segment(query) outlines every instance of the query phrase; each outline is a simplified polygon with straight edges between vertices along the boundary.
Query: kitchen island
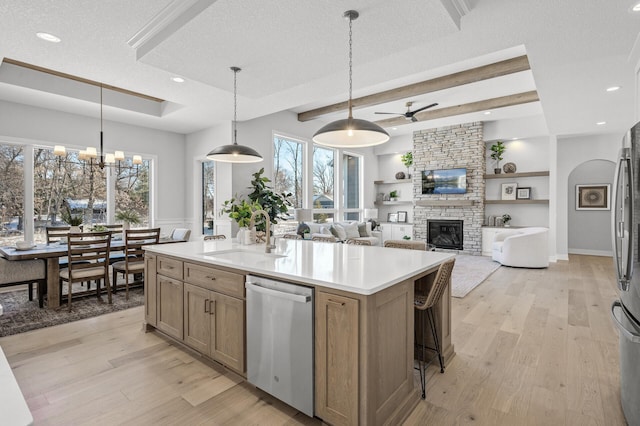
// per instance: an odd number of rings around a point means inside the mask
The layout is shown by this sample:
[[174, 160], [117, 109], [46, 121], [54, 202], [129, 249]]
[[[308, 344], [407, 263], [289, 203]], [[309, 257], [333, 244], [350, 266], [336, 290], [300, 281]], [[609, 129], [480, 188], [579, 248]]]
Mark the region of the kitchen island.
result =
[[[272, 253], [266, 255], [264, 245], [241, 246], [228, 241], [204, 241], [145, 247], [145, 319], [148, 330], [156, 329], [205, 356], [246, 377], [245, 275], [250, 274], [315, 288], [314, 324], [315, 336], [315, 415], [330, 424], [397, 424], [407, 416], [419, 400], [419, 392], [414, 386], [414, 314], [413, 299], [415, 286], [429, 286], [440, 264], [454, 255], [443, 253], [279, 239]], [[437, 326], [446, 364], [454, 355], [450, 331], [450, 290], [449, 286], [437, 309]]]

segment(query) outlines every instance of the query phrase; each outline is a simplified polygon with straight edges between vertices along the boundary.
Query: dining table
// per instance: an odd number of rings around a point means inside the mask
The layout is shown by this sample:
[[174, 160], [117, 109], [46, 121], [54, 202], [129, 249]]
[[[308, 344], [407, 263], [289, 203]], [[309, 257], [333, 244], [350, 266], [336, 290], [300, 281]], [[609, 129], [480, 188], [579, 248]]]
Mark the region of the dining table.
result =
[[[68, 245], [57, 242], [51, 244], [44, 243], [40, 243], [26, 249], [20, 249], [15, 246], [0, 246], [0, 255], [8, 260], [14, 261], [38, 259], [43, 259], [46, 263], [46, 279], [47, 287], [46, 298], [47, 302], [46, 307], [50, 309], [60, 307], [59, 276], [60, 270], [59, 263], [59, 259], [68, 255]], [[124, 251], [125, 247], [125, 242], [121, 239], [113, 238], [111, 242], [111, 251]], [[165, 238], [161, 238], [158, 243], [160, 244], [181, 242]]]

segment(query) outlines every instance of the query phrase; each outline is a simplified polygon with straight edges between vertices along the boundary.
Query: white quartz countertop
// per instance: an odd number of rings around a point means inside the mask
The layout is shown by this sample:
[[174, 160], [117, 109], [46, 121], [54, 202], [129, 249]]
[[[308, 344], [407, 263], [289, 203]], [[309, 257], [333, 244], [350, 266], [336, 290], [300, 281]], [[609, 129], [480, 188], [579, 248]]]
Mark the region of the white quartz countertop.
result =
[[156, 254], [178, 257], [183, 259], [232, 268], [242, 272], [295, 281], [366, 295], [374, 294], [397, 283], [426, 271], [455, 256], [450, 253], [340, 244], [278, 238], [271, 254], [265, 254], [265, 245], [239, 245], [228, 240], [218, 241], [198, 241], [183, 243], [154, 245], [144, 247], [148, 251]]
[[29, 425], [33, 424], [33, 418], [31, 413], [23, 396], [1, 347], [0, 348], [0, 425], [7, 425], [18, 426], [25, 425]]

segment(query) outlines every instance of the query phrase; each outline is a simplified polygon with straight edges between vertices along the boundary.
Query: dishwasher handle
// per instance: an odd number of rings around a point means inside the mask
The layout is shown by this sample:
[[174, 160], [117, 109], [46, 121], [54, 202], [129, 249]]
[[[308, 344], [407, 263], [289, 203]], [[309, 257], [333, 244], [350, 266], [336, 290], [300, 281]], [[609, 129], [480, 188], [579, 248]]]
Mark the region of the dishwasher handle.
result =
[[305, 295], [301, 295], [285, 292], [264, 287], [250, 282], [245, 282], [245, 288], [250, 291], [254, 291], [260, 293], [276, 297], [293, 301], [301, 303], [309, 303], [311, 300], [311, 296]]

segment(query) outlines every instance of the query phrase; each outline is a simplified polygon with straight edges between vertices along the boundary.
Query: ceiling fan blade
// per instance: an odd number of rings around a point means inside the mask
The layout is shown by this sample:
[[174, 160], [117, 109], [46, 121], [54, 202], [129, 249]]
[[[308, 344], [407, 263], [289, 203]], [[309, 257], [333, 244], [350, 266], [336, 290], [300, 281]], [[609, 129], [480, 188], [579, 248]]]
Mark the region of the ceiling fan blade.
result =
[[412, 114], [415, 114], [422, 111], [433, 107], [438, 105], [438, 103], [434, 103], [429, 105], [418, 109], [412, 112]]
[[375, 112], [375, 114], [385, 114], [400, 115], [404, 115], [404, 113], [400, 113], [384, 112]]
[[411, 117], [411, 121], [413, 122], [417, 122], [419, 121], [416, 117], [412, 115]]

